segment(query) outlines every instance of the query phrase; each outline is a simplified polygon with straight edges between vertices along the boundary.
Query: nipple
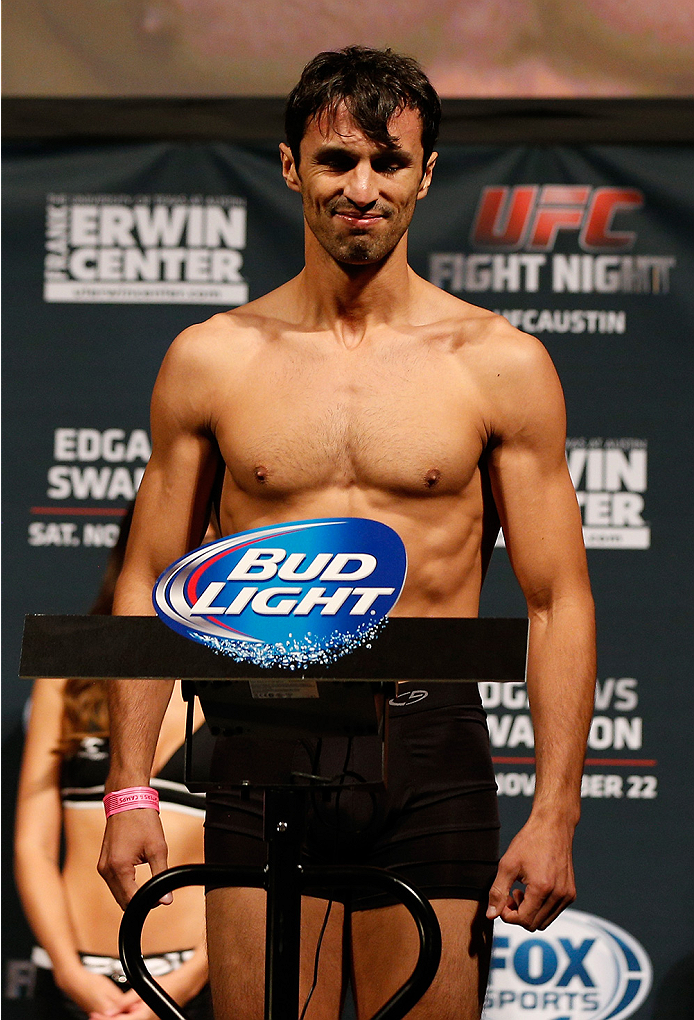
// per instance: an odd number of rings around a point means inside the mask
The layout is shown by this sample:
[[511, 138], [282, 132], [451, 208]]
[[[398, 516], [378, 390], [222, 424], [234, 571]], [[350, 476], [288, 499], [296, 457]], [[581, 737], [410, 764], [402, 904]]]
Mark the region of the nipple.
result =
[[425, 477], [425, 484], [428, 488], [432, 488], [439, 482], [441, 475], [439, 469], [431, 469]]
[[254, 475], [256, 479], [259, 483], [264, 484], [267, 480], [268, 471], [266, 467], [262, 465], [258, 465], [255, 469]]

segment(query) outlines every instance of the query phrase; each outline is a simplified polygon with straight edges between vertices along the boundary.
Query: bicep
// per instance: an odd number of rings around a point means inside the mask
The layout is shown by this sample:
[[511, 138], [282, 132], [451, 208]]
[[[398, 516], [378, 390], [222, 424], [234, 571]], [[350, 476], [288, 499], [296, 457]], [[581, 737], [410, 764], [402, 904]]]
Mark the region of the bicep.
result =
[[216, 446], [206, 437], [180, 435], [170, 437], [164, 446], [153, 452], [139, 490], [123, 570], [123, 580], [142, 578], [149, 587], [168, 565], [201, 542], [207, 525], [211, 494], [217, 467]]
[[549, 357], [539, 359], [535, 371], [522, 381], [515, 409], [511, 403], [506, 411], [504, 427], [490, 455], [490, 478], [511, 564], [529, 603], [541, 606], [553, 599], [576, 593], [576, 585], [588, 585], [580, 513], [565, 457], [565, 411], [562, 391]]
[[116, 612], [151, 612], [149, 597], [153, 582], [168, 565], [202, 541], [209, 515], [211, 495], [220, 460], [218, 448], [209, 424], [206, 407], [210, 402], [207, 377], [201, 370], [186, 369], [186, 359], [175, 355], [164, 360], [153, 394], [151, 419], [152, 454], [139, 490], [123, 569], [117, 590]]

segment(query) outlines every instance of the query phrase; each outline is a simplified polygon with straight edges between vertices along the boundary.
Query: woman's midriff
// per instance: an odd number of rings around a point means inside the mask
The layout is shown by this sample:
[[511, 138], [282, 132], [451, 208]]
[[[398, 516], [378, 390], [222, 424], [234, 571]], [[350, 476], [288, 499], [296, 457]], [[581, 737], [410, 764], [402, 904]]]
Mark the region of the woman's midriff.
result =
[[[64, 823], [66, 843], [69, 849], [63, 869], [64, 884], [79, 951], [99, 955], [118, 956], [118, 931], [123, 913], [96, 869], [104, 828], [103, 812], [95, 809], [65, 808]], [[150, 914], [144, 928], [142, 946], [144, 955], [191, 948], [199, 943], [204, 927], [204, 894], [201, 887], [190, 887], [175, 892], [173, 905], [156, 907]], [[169, 849], [168, 867], [203, 862], [203, 834], [202, 819], [163, 809], [161, 813]], [[138, 885], [142, 885], [150, 876], [149, 866], [143, 865], [136, 868]]]

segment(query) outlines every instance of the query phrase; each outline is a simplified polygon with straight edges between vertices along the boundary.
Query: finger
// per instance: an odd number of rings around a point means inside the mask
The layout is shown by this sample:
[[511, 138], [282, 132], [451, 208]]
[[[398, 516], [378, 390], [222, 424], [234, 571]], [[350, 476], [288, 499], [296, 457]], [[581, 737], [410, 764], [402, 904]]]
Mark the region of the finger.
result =
[[523, 899], [524, 891], [519, 888], [512, 888], [509, 893], [508, 897], [502, 908], [501, 916], [503, 917], [508, 916], [508, 911], [516, 913]]
[[538, 919], [538, 930], [545, 930], [557, 917], [561, 912], [573, 903], [575, 899], [575, 895], [568, 895], [559, 899], [554, 905], [551, 910], [549, 909], [544, 912], [544, 916]]
[[560, 911], [562, 900], [553, 895], [547, 899], [535, 913], [532, 919], [532, 926], [529, 930], [535, 931], [544, 929]]
[[145, 1020], [145, 1018], [152, 1018], [154, 1015], [147, 1005], [141, 1001], [131, 1004], [128, 1008], [123, 1010], [122, 1017], [126, 1020]]
[[506, 907], [501, 914], [502, 920], [522, 926], [530, 931], [536, 931], [538, 924], [538, 915], [545, 916], [541, 912], [552, 895], [552, 891], [542, 887], [536, 887], [529, 885], [523, 890], [515, 890], [518, 896], [513, 898], [512, 907]]
[[137, 889], [137, 885], [135, 877], [135, 869], [132, 862], [108, 859], [99, 861], [99, 872], [106, 882], [111, 892], [121, 908], [125, 910]]
[[559, 877], [539, 889], [540, 894], [545, 890], [549, 890], [548, 895], [543, 897], [532, 917], [533, 930], [544, 930], [558, 915], [564, 909], [575, 900], [575, 885], [571, 876], [567, 881], [564, 877]]
[[168, 856], [166, 844], [161, 845], [163, 846], [158, 846], [150, 851], [147, 855], [147, 859], [149, 864], [152, 876], [159, 874], [167, 869], [168, 863]]
[[[166, 870], [168, 866], [168, 849], [166, 843], [162, 843], [152, 850], [148, 857], [152, 878]], [[170, 905], [173, 901], [173, 896], [172, 892], [167, 892], [161, 896], [157, 904], [162, 905]]]
[[112, 849], [108, 838], [110, 833], [108, 821], [97, 866], [98, 872], [106, 882], [114, 897], [123, 910], [127, 905], [137, 889], [134, 862], [130, 859], [117, 855]]
[[495, 879], [490, 891], [486, 918], [493, 919], [502, 915], [503, 910], [508, 908], [513, 902], [510, 896], [511, 889], [517, 877], [517, 869], [509, 864], [503, 857], [499, 865]]
[[114, 1015], [120, 1011], [120, 1005], [124, 994], [115, 988], [116, 996], [110, 996], [108, 995], [104, 997], [103, 1005], [96, 1011], [106, 1016], [110, 1016]]
[[118, 1011], [122, 1011], [123, 1008], [142, 1001], [141, 996], [133, 989], [129, 989], [129, 990], [121, 994], [120, 1005], [121, 1009]]
[[102, 874], [111, 892], [122, 910], [125, 910], [133, 896], [137, 888], [134, 875], [130, 875], [124, 871], [120, 872], [115, 869]]

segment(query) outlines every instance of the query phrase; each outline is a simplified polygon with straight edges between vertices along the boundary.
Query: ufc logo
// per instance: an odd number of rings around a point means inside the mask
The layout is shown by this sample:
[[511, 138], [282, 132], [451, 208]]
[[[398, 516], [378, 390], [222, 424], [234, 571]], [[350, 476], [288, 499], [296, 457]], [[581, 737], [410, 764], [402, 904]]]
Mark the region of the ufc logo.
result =
[[635, 244], [636, 232], [613, 230], [613, 222], [617, 212], [638, 209], [644, 205], [643, 193], [637, 189], [609, 187], [592, 188], [580, 185], [520, 185], [512, 188], [504, 186], [489, 186], [483, 190], [472, 227], [471, 242], [475, 247], [489, 250], [514, 251], [522, 248], [528, 251], [545, 252], [553, 250], [560, 230], [579, 230], [579, 244], [583, 250], [593, 252], [612, 252], [628, 250]]

